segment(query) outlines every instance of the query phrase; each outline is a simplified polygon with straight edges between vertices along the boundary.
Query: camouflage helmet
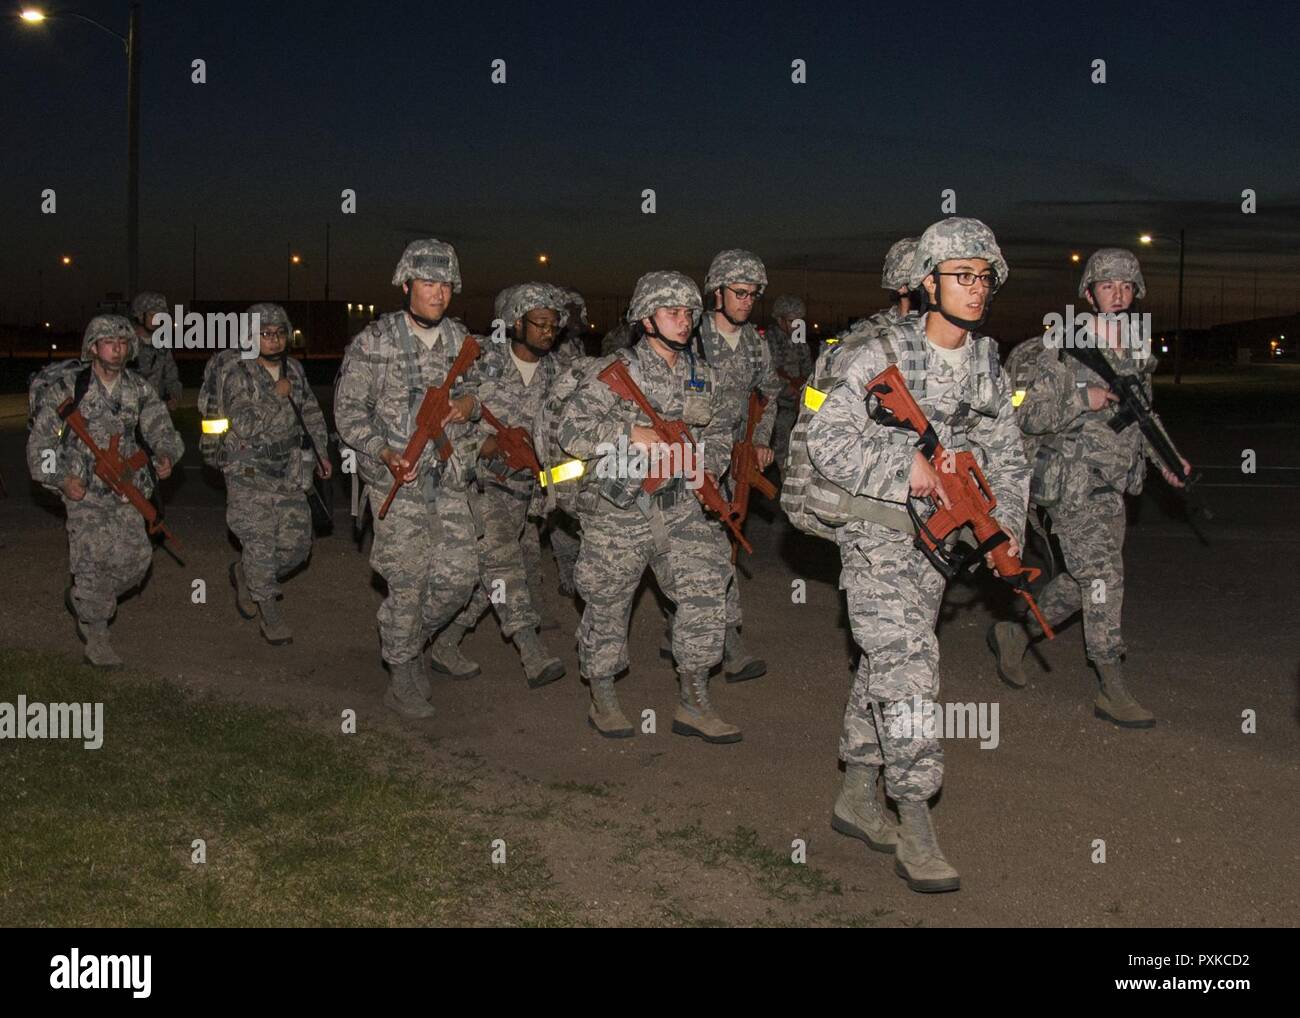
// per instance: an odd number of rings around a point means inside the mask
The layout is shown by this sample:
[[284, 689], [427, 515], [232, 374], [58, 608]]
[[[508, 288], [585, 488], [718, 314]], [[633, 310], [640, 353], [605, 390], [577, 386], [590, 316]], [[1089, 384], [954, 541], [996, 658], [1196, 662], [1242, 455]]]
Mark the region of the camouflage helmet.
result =
[[522, 319], [528, 312], [541, 308], [548, 308], [556, 311], [558, 315], [558, 326], [562, 328], [567, 322], [568, 314], [565, 304], [564, 291], [550, 284], [538, 282], [531, 282], [510, 287], [509, 295], [503, 306], [502, 318], [510, 325]]
[[919, 287], [923, 279], [934, 271], [941, 262], [954, 259], [980, 258], [989, 262], [997, 277], [995, 289], [1005, 283], [1009, 275], [1009, 268], [990, 228], [980, 221], [972, 218], [950, 217], [933, 224], [925, 230], [918, 242], [907, 284], [912, 289]]
[[577, 306], [580, 310], [581, 315], [585, 317], [587, 313], [587, 308], [585, 300], [580, 292], [574, 288], [565, 286], [556, 286], [555, 288], [559, 293], [565, 307], [572, 306]]
[[760, 258], [751, 252], [741, 249], [730, 249], [719, 252], [713, 259], [706, 275], [704, 291], [710, 293], [723, 286], [731, 283], [746, 282], [755, 284], [762, 288], [767, 286], [768, 280], [764, 264]]
[[514, 320], [507, 318], [511, 297], [520, 284], [513, 284], [502, 289], [496, 296], [493, 304], [494, 318], [502, 320], [509, 326]]
[[806, 308], [804, 303], [798, 296], [784, 294], [779, 296], [773, 301], [772, 314], [774, 318], [788, 317], [794, 319], [803, 319], [806, 314]]
[[895, 242], [889, 249], [884, 260], [882, 274], [882, 288], [894, 292], [903, 287], [909, 287], [909, 275], [919, 240], [915, 237], [908, 237]]
[[251, 315], [255, 313], [260, 315], [259, 327], [263, 328], [269, 325], [275, 325], [282, 326], [286, 331], [287, 338], [286, 343], [292, 340], [294, 332], [291, 322], [284, 308], [279, 304], [267, 302], [252, 304], [247, 310], [247, 314]]
[[1121, 248], [1102, 248], [1092, 253], [1085, 264], [1079, 286], [1078, 295], [1084, 297], [1088, 288], [1098, 282], [1108, 280], [1126, 281], [1133, 284], [1135, 299], [1142, 299], [1147, 292], [1137, 257], [1131, 251]]
[[460, 293], [462, 284], [457, 255], [451, 244], [430, 238], [412, 241], [405, 249], [393, 274], [392, 285], [400, 286], [415, 279], [431, 280], [452, 283], [453, 292]]
[[644, 274], [636, 283], [627, 313], [627, 320], [632, 323], [651, 317], [657, 309], [668, 307], [687, 307], [691, 309], [693, 321], [698, 322], [702, 314], [703, 306], [700, 290], [694, 281], [682, 273], [676, 271], [660, 270]]
[[128, 362], [135, 359], [138, 355], [140, 347], [139, 338], [131, 320], [124, 316], [116, 314], [103, 314], [92, 317], [84, 331], [81, 349], [81, 360], [88, 361], [92, 359], [92, 348], [97, 341], [104, 338], [121, 337], [129, 340], [129, 350], [126, 358]]
[[148, 328], [150, 316], [155, 313], [168, 313], [169, 309], [164, 294], [152, 291], [142, 291], [133, 298], [130, 307], [131, 318]]

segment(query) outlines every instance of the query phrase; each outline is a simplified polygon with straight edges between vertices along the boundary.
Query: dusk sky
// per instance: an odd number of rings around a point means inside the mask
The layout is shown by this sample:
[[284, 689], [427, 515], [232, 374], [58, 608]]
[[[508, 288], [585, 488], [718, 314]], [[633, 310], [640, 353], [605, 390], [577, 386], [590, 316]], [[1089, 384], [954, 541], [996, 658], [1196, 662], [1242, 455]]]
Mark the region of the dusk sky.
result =
[[[434, 235], [458, 246], [468, 299], [538, 275], [537, 253], [550, 255], [548, 275], [612, 304], [647, 269], [678, 268], [700, 280], [714, 251], [748, 246], [767, 261], [774, 291], [806, 292], [816, 313], [848, 315], [881, 307], [880, 261], [889, 243], [940, 218], [941, 191], [955, 189], [958, 214], [981, 218], [995, 230], [1012, 269], [987, 331], [1021, 333], [1072, 294], [1070, 252], [1135, 243], [1142, 230], [1175, 235], [1142, 255], [1158, 327], [1175, 294], [1178, 228], [1188, 230], [1187, 324], [1215, 323], [1222, 291], [1228, 320], [1253, 314], [1258, 271], [1259, 314], [1300, 308], [1300, 97], [1293, 44], [1300, 20], [1291, 5], [1086, 4], [1072, 7], [991, 4], [845, 5], [620, 5], [609, 10], [561, 5], [144, 3], [142, 10], [141, 286], [189, 300], [192, 226], [199, 228], [199, 298], [283, 299], [286, 243], [304, 256], [293, 296], [323, 297], [325, 223], [332, 228], [331, 297], [395, 305], [389, 275], [406, 240]], [[5, 155], [0, 170], [6, 243], [0, 247], [0, 321], [29, 323], [41, 269], [46, 317], [70, 327], [107, 292], [125, 288], [125, 60], [119, 44], [88, 24], [63, 18], [32, 28], [9, 16], [0, 27]], [[84, 0], [71, 7], [124, 32], [129, 4]], [[40, 214], [41, 190], [57, 190], [57, 214]], [[340, 213], [342, 189], [356, 189], [358, 214]], [[507, 84], [490, 83], [491, 61], [506, 60]], [[793, 59], [807, 61], [807, 85], [790, 82]], [[657, 214], [641, 213], [642, 189], [656, 189]], [[206, 60], [207, 84], [190, 83], [192, 60]], [[1257, 191], [1258, 213], [1241, 213], [1244, 188]], [[1106, 60], [1106, 84], [1091, 83], [1093, 59]]]

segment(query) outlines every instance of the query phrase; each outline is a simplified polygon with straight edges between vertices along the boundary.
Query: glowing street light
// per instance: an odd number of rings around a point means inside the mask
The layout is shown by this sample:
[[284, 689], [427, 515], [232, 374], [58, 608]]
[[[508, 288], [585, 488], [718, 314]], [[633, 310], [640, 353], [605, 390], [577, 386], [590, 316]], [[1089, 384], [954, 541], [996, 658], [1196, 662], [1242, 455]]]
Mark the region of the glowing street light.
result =
[[71, 266], [73, 260], [71, 256], [63, 255], [60, 260], [62, 265], [67, 266]]
[[1153, 237], [1149, 234], [1143, 234], [1138, 238], [1140, 243], [1147, 245], [1153, 244]]
[[[1174, 355], [1174, 383], [1181, 383], [1182, 325], [1182, 319], [1184, 284], [1185, 244], [1185, 230], [1180, 229], [1178, 238], [1179, 248], [1179, 264], [1177, 310]], [[1139, 242], [1145, 245], [1152, 245], [1156, 235], [1149, 233], [1143, 233], [1138, 238]]]
[[140, 7], [139, 0], [134, 0], [130, 5], [127, 32], [123, 34], [92, 18], [74, 11], [58, 10], [48, 14], [39, 7], [24, 7], [19, 14], [20, 20], [29, 25], [39, 25], [48, 20], [72, 18], [91, 25], [118, 40], [123, 47], [127, 63], [127, 144], [128, 148], [127, 171], [127, 283], [126, 294], [130, 296], [136, 294], [138, 281], [139, 245], [139, 125]]
[[1072, 253], [1070, 257], [1071, 261], [1076, 264], [1080, 262], [1080, 255], [1077, 253]]

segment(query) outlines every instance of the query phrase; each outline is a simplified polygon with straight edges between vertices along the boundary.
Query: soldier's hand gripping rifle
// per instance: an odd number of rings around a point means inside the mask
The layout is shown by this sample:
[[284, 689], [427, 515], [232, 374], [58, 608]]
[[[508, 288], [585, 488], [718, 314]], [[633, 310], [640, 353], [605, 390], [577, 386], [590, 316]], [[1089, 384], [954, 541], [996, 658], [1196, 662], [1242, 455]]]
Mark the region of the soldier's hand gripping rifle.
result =
[[[617, 357], [596, 376], [621, 398], [635, 403], [650, 421], [650, 426], [663, 444], [681, 448], [684, 457], [693, 454], [695, 449], [694, 440], [682, 420], [666, 421], [654, 408], [631, 376], [624, 361]], [[694, 493], [705, 509], [719, 516], [739, 545], [752, 554], [753, 549], [741, 531], [733, 506], [725, 500], [717, 484], [701, 469], [699, 486], [694, 489]], [[642, 485], [642, 490], [652, 494], [667, 478], [656, 476], [647, 476]]]
[[[732, 487], [732, 497], [730, 508], [736, 519], [737, 527], [742, 529], [747, 516], [752, 488], [757, 488], [767, 499], [775, 499], [778, 493], [776, 487], [759, 471], [753, 439], [754, 432], [768, 400], [756, 391], [750, 390], [744, 438], [733, 445], [731, 465]], [[734, 561], [738, 546], [733, 543], [732, 553]]]
[[119, 497], [129, 502], [144, 518], [149, 536], [159, 533], [179, 551], [181, 544], [168, 528], [154, 503], [144, 495], [131, 479], [134, 473], [148, 465], [148, 454], [142, 449], [138, 449], [129, 457], [124, 457], [119, 450], [122, 435], [118, 434], [111, 436], [108, 448], [104, 449], [96, 443], [80, 410], [76, 405], [73, 398], [69, 397], [58, 408], [58, 415], [92, 453], [95, 463], [95, 474]]
[[[913, 505], [914, 499], [909, 492], [907, 510], [917, 528], [916, 545], [942, 574], [951, 579], [977, 556], [990, 553], [995, 571], [1023, 597], [1049, 640], [1055, 636], [1030, 592], [1030, 585], [1040, 574], [1040, 570], [1023, 564], [1007, 547], [1009, 536], [990, 514], [998, 502], [971, 451], [952, 453], [943, 448], [933, 428], [911, 394], [897, 365], [892, 365], [867, 383], [867, 394], [875, 399], [875, 408], [868, 411], [878, 423], [915, 432], [918, 436], [917, 445], [936, 470], [947, 505], [939, 503], [935, 512], [923, 521]], [[970, 527], [979, 543], [973, 551], [951, 552], [944, 547], [945, 538], [966, 525]]]
[[1208, 545], [1208, 541], [1196, 524], [1194, 516], [1198, 510], [1211, 519], [1211, 514], [1193, 497], [1192, 488], [1201, 476], [1184, 467], [1182, 458], [1147, 396], [1143, 382], [1139, 375], [1119, 373], [1100, 347], [1069, 344], [1064, 348], [1074, 357], [1101, 378], [1118, 399], [1118, 409], [1107, 424], [1117, 434], [1135, 422], [1165, 469], [1182, 483], [1182, 487], [1173, 486], [1185, 503], [1187, 522], [1202, 544]]
[[495, 430], [498, 447], [502, 453], [506, 465], [512, 470], [528, 469], [535, 479], [542, 471], [542, 466], [534, 449], [532, 439], [528, 431], [521, 427], [510, 427], [505, 425], [484, 405], [480, 404], [481, 419]]
[[466, 336], [458, 354], [441, 385], [427, 390], [416, 416], [416, 426], [401, 457], [410, 465], [404, 469], [399, 465], [396, 470], [389, 468], [394, 477], [394, 482], [377, 515], [379, 519], [383, 519], [402, 484], [414, 474], [426, 446], [432, 440], [439, 458], [444, 462], [450, 458], [453, 449], [443, 430], [442, 423], [450, 411], [450, 392], [457, 378], [465, 373], [480, 353], [480, 348], [473, 336]]

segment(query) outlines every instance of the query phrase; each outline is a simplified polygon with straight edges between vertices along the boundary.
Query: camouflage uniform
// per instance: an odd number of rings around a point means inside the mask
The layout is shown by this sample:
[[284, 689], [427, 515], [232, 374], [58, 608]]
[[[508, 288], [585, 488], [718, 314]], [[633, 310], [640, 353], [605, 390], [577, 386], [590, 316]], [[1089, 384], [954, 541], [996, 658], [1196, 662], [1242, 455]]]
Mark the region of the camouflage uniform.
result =
[[[749, 394], [756, 390], [768, 400], [752, 438], [755, 445], [770, 446], [777, 417], [777, 396], [785, 386], [777, 374], [766, 342], [751, 322], [747, 321], [740, 327], [740, 338], [734, 350], [719, 331], [714, 312], [706, 312], [700, 322], [700, 338], [705, 360], [718, 378], [714, 412], [733, 420], [732, 443], [743, 440], [748, 413]], [[733, 565], [733, 578], [727, 590], [725, 673], [730, 681], [759, 677], [766, 672], [766, 661], [751, 656], [744, 648], [739, 633], [743, 620], [739, 592]], [[705, 293], [712, 294], [721, 287], [737, 283], [748, 283], [763, 289], [768, 283], [765, 267], [756, 254], [739, 249], [729, 249], [715, 256], [706, 275]], [[710, 517], [726, 538], [726, 527], [720, 520]]]
[[[1015, 387], [1024, 394], [1018, 413], [1019, 424], [1035, 454], [1032, 499], [1049, 511], [1053, 532], [1060, 544], [1066, 568], [1037, 595], [1038, 605], [1053, 628], [1082, 610], [1085, 646], [1104, 680], [1113, 675], [1106, 698], [1118, 702], [1097, 704], [1112, 721], [1120, 699], [1128, 708], [1118, 723], [1145, 728], [1155, 720], [1129, 697], [1119, 681], [1119, 666], [1127, 650], [1120, 631], [1124, 593], [1122, 552], [1126, 526], [1124, 495], [1142, 492], [1147, 456], [1155, 458], [1139, 428], [1132, 424], [1117, 433], [1108, 426], [1117, 411], [1114, 403], [1091, 411], [1088, 400], [1088, 387], [1108, 388], [1103, 379], [1057, 344], [1032, 339], [1023, 356], [1018, 346], [1012, 359], [1020, 376]], [[1136, 258], [1123, 249], [1101, 249], [1088, 259], [1080, 286], [1081, 297], [1096, 280], [1121, 279], [1134, 282], [1136, 300], [1146, 293]], [[1105, 352], [1119, 374], [1141, 375], [1149, 401], [1156, 359], [1145, 349], [1118, 349]], [[1087, 337], [1059, 337], [1062, 342], [1095, 342], [1095, 330]], [[1030, 632], [1040, 632], [1031, 621]], [[1025, 363], [1036, 348], [1037, 356]]]
[[[323, 413], [299, 361], [287, 356], [281, 360], [280, 376], [290, 382], [289, 398], [276, 394], [276, 378], [257, 360], [233, 359], [225, 367], [223, 397], [229, 429], [224, 442], [223, 470], [227, 489], [227, 524], [241, 544], [241, 574], [251, 601], [260, 607], [280, 596], [279, 580], [308, 559], [313, 541], [312, 521], [306, 493], [316, 468], [316, 451], [327, 457], [328, 435]], [[248, 309], [261, 315], [262, 326], [283, 325], [289, 338], [293, 331], [286, 314], [278, 305], [260, 304]], [[306, 423], [312, 448], [303, 448], [303, 433], [289, 400], [297, 404]], [[267, 615], [279, 617], [273, 608], [263, 609], [264, 633], [268, 631]], [[287, 635], [267, 636], [274, 642], [288, 642]]]
[[[811, 351], [807, 342], [796, 343], [775, 320], [768, 327], [765, 335], [775, 372], [781, 372], [797, 382], [808, 377], [812, 369]], [[781, 382], [772, 445], [777, 463], [784, 463], [789, 449], [789, 436], [798, 414], [799, 384], [791, 393], [789, 381], [777, 374]], [[773, 317], [786, 316], [802, 320], [806, 314], [805, 305], [796, 297], [784, 295], [773, 301]], [[808, 327], [805, 321], [805, 332]]]
[[[107, 623], [115, 615], [117, 599], [144, 579], [152, 560], [152, 546], [143, 517], [130, 503], [120, 500], [96, 474], [94, 456], [58, 416], [58, 407], [75, 392], [79, 375], [85, 375], [88, 385], [78, 407], [96, 444], [107, 450], [113, 436], [120, 436], [119, 452], [127, 459], [138, 450], [137, 426], [156, 459], [165, 456], [178, 465], [185, 447], [164, 406], [151, 386], [135, 371], [125, 368], [111, 390], [97, 377], [92, 366], [92, 347], [100, 338], [128, 337], [132, 345], [127, 362], [136, 351], [139, 342], [131, 322], [119, 315], [102, 315], [92, 318], [84, 333], [81, 355], [84, 372], [64, 376], [45, 396], [37, 411], [27, 445], [28, 468], [32, 479], [63, 497], [67, 518], [70, 570], [74, 579], [69, 597], [90, 655], [94, 652], [91, 639], [107, 641]], [[69, 476], [78, 477], [87, 489], [84, 499], [71, 501], [58, 485]], [[132, 481], [147, 498], [153, 493], [153, 469], [148, 465], [136, 471]]]
[[[839, 753], [846, 764], [846, 786], [840, 800], [857, 799], [859, 814], [874, 815], [875, 776], [883, 764], [886, 790], [899, 804], [904, 823], [900, 835], [878, 822], [871, 837], [851, 824], [846, 830], [838, 802], [833, 826], [888, 852], [897, 844], [897, 869], [915, 891], [955, 890], [960, 883], [937, 847], [926, 803], [942, 785], [944, 753], [937, 738], [925, 737], [914, 697], [932, 704], [939, 695], [939, 650], [935, 627], [946, 581], [914, 544], [911, 532], [865, 518], [851, 518], [835, 531], [842, 564], [840, 586], [846, 591], [851, 629], [862, 654], [845, 714]], [[909, 499], [911, 471], [917, 449], [914, 433], [880, 424], [869, 415], [865, 393], [868, 382], [896, 360], [914, 397], [948, 451], [971, 450], [979, 460], [997, 498], [996, 521], [1015, 541], [1022, 541], [1029, 475], [1006, 381], [999, 367], [995, 340], [968, 332], [962, 344], [966, 356], [954, 367], [933, 349], [926, 333], [927, 314], [892, 327], [886, 334], [851, 345], [836, 354], [836, 381], [808, 425], [808, 452], [820, 474], [850, 494], [880, 501], [882, 510], [900, 510]], [[979, 256], [996, 263], [1000, 280], [1006, 278], [1006, 266], [988, 228], [973, 220], [949, 219], [928, 230], [911, 271], [914, 285], [947, 258]]]
[[[605, 734], [632, 734], [613, 697], [613, 678], [628, 666], [627, 635], [633, 599], [647, 565], [653, 570], [662, 590], [676, 605], [672, 650], [682, 679], [683, 703], [691, 696], [696, 707], [715, 719], [707, 700], [707, 674], [723, 657], [726, 589], [731, 575], [728, 546], [719, 529], [706, 519], [700, 503], [679, 475], [649, 495], [641, 490], [641, 481], [611, 467], [614, 456], [589, 466], [578, 502], [583, 538], [574, 580], [586, 606], [577, 636], [581, 672], [592, 683], [592, 724]], [[586, 461], [597, 460], [622, 439], [630, 444], [633, 426], [648, 424], [633, 402], [618, 397], [591, 369], [563, 407], [558, 423], [559, 443], [568, 454]], [[602, 360], [600, 367], [620, 357], [647, 398], [664, 418], [690, 420], [703, 406], [687, 409], [687, 384], [710, 373], [683, 351], [671, 367], [642, 339], [629, 349]], [[698, 314], [702, 308], [698, 287], [678, 272], [654, 272], [641, 277], [629, 313], [629, 321], [640, 322], [662, 307], [689, 306]], [[704, 469], [720, 477], [729, 461], [733, 421], [725, 415], [714, 415], [706, 425], [692, 428]], [[616, 716], [619, 723], [610, 730], [597, 716]], [[736, 741], [740, 732], [733, 730], [715, 741]], [[684, 734], [706, 734], [698, 728]]]
[[140, 338], [135, 364], [135, 371], [145, 378], [164, 402], [173, 399], [180, 401], [183, 391], [175, 358], [170, 348], [156, 348], [151, 341], [152, 333], [149, 327], [149, 319], [154, 313], [170, 313], [165, 297], [161, 294], [147, 291], [136, 295], [131, 304], [131, 316], [147, 334]]
[[631, 325], [626, 322], [621, 322], [603, 336], [601, 346], [601, 356], [607, 356], [627, 347], [631, 344]]
[[[528, 652], [541, 653], [534, 634], [541, 622], [526, 573], [531, 555], [525, 554], [537, 529], [528, 523], [529, 508], [538, 497], [538, 478], [529, 468], [511, 470], [501, 458], [479, 461], [477, 483], [469, 494], [482, 534], [477, 543], [480, 581], [465, 609], [458, 615], [445, 642], [458, 643], [463, 631], [474, 627], [491, 604], [497, 615], [503, 636], [519, 643], [531, 685], [538, 686], [562, 677], [564, 668], [558, 659], [543, 656], [534, 662], [528, 660]], [[532, 380], [527, 383], [513, 358], [509, 341], [487, 343], [475, 366], [479, 400], [507, 427], [523, 427], [532, 436], [537, 433], [542, 408], [562, 367], [550, 353], [539, 358]], [[503, 310], [509, 326], [539, 307], [556, 308], [559, 296], [554, 288], [543, 284], [527, 284], [513, 288]], [[495, 433], [485, 425], [481, 430], [485, 436]], [[531, 565], [540, 569], [540, 556]]]
[[[391, 667], [402, 668], [418, 660], [427, 638], [450, 622], [469, 600], [476, 579], [475, 528], [466, 493], [481, 440], [473, 422], [450, 424], [444, 433], [453, 448], [450, 460], [442, 462], [430, 441], [416, 466], [416, 481], [400, 486], [384, 520], [377, 513], [394, 479], [379, 456], [386, 447], [401, 454], [415, 428], [415, 418], [427, 390], [442, 384], [468, 332], [460, 321], [444, 316], [435, 342], [430, 347], [414, 334], [406, 311], [385, 314], [367, 326], [348, 346], [336, 384], [335, 419], [340, 439], [355, 451], [358, 470], [374, 510], [374, 538], [370, 563], [387, 582], [388, 593], [378, 613], [382, 657]], [[431, 240], [409, 244], [394, 276], [394, 286], [412, 279], [451, 280], [455, 293], [461, 290], [458, 262], [451, 245]], [[450, 397], [477, 394], [471, 371], [469, 379], [457, 380]]]

